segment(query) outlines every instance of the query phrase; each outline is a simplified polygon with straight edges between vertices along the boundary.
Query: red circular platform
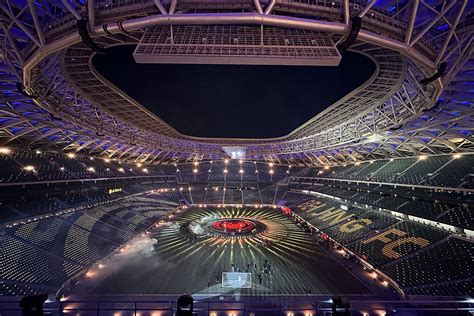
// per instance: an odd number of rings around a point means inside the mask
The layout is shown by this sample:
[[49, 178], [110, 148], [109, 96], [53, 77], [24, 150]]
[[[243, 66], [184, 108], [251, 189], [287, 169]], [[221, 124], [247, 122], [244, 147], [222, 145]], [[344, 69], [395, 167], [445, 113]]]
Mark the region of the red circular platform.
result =
[[222, 233], [231, 233], [244, 234], [252, 232], [256, 227], [255, 223], [251, 221], [242, 219], [222, 219], [224, 220], [219, 220], [212, 223], [212, 227], [213, 229]]

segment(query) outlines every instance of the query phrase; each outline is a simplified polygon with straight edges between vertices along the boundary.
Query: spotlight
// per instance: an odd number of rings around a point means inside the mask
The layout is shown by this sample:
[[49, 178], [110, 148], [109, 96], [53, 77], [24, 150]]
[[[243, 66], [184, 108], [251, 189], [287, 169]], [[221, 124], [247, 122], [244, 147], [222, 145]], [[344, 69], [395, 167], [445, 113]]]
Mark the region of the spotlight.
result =
[[462, 155], [458, 153], [454, 154], [453, 157], [454, 159], [458, 159], [461, 158]]
[[73, 153], [68, 153], [67, 156], [68, 158], [72, 159], [76, 157], [77, 156]]
[[6, 147], [0, 147], [0, 154], [9, 154], [11, 153], [11, 149], [10, 149]]
[[28, 165], [29, 166], [25, 166], [24, 169], [24, 170], [29, 171], [34, 171], [35, 170], [34, 166]]
[[193, 315], [194, 303], [193, 297], [190, 295], [181, 295], [176, 303], [176, 316], [187, 316], [187, 315], [191, 316]]
[[196, 169], [193, 169], [193, 173], [198, 173], [198, 169], [194, 168]]

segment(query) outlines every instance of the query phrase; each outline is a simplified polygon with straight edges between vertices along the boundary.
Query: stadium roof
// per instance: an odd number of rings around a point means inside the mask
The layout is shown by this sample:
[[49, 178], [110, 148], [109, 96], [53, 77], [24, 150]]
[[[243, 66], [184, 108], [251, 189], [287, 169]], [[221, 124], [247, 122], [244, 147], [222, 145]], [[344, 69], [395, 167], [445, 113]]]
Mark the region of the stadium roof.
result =
[[[219, 2], [178, 0], [164, 1], [81, 1], [76, 3], [56, 0], [32, 1], [8, 0], [0, 5], [0, 22], [2, 95], [0, 125], [0, 141], [2, 145], [19, 144], [31, 147], [50, 147], [63, 150], [86, 151], [91, 154], [148, 162], [164, 162], [228, 157], [230, 152], [240, 152], [247, 158], [310, 164], [335, 164], [391, 156], [406, 156], [428, 153], [472, 151], [472, 112], [474, 65], [472, 57], [472, 4], [466, 0], [445, 1], [340, 1], [308, 3], [273, 0], [267, 5], [256, 0], [245, 2], [228, 0]], [[162, 57], [195, 61], [201, 58], [212, 60], [226, 54], [232, 62], [261, 59], [263, 46], [265, 54], [286, 61], [317, 56], [327, 63], [333, 63], [339, 51], [349, 48], [372, 58], [378, 68], [370, 80], [287, 136], [273, 139], [243, 139], [197, 138], [181, 134], [112, 85], [97, 73], [91, 63], [91, 58], [106, 47], [133, 43], [149, 44], [154, 37], [153, 49], [170, 48]], [[222, 53], [225, 47], [238, 48], [238, 54]], [[210, 39], [216, 36], [228, 40], [227, 46]], [[248, 38], [260, 38], [260, 43], [247, 42]], [[307, 39], [307, 46], [293, 43]], [[190, 27], [195, 37], [187, 36]], [[433, 80], [422, 80], [438, 74]], [[180, 42], [185, 37], [189, 42]]]

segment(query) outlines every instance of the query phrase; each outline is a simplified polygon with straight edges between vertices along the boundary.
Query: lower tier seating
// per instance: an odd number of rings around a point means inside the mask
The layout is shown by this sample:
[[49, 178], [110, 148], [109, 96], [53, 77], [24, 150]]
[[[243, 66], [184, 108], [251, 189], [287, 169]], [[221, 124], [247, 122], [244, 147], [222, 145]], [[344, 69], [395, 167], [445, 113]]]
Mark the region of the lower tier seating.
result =
[[472, 259], [474, 255], [474, 249], [471, 242], [455, 238], [449, 238], [432, 248], [421, 251], [414, 256], [410, 256], [401, 261], [386, 265], [382, 270], [392, 277], [397, 280], [402, 287], [413, 293], [437, 293], [437, 295], [442, 295], [442, 293], [456, 293], [456, 288], [460, 286], [455, 280], [471, 280], [471, 294], [473, 291], [472, 287], [473, 275]]
[[40, 293], [54, 293], [67, 280], [82, 270], [108, 255], [132, 237], [158, 221], [168, 212], [175, 209], [177, 204], [164, 200], [156, 199], [156, 193], [146, 195], [130, 196], [92, 207], [36, 219], [20, 224], [9, 226], [4, 230], [0, 231], [0, 250], [8, 255], [0, 257], [0, 295], [22, 295]]

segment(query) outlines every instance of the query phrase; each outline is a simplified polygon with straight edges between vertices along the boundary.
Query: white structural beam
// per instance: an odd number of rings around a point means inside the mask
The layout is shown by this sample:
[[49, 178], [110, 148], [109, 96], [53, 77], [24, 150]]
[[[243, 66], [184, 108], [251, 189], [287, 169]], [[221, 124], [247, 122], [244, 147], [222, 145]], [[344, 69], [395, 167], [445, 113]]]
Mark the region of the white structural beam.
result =
[[154, 0], [154, 2], [157, 7], [163, 16], [164, 15], [168, 15], [168, 13], [166, 9], [163, 5], [160, 0]]
[[32, 16], [33, 21], [40, 44], [43, 46], [45, 45], [45, 40], [42, 28], [41, 27], [40, 21], [39, 21], [35, 4], [35, 1], [33, 0], [28, 0], [28, 4], [31, 16]]
[[90, 29], [93, 30], [95, 26], [95, 13], [94, 0], [88, 0], [88, 6], [87, 4], [88, 14], [88, 21]]
[[377, 1], [378, 0], [371, 0], [371, 2], [369, 2], [366, 6], [358, 15], [358, 17], [362, 18], [363, 17], [367, 14], [370, 9], [374, 6]]
[[259, 0], [254, 0], [254, 4], [257, 10], [257, 11], [259, 14], [263, 14], [263, 10]]
[[270, 2], [266, 8], [264, 14], [267, 15], [271, 13], [275, 4], [276, 4], [276, 0], [270, 0]]
[[412, 0], [411, 9], [410, 20], [409, 18], [408, 26], [405, 37], [405, 43], [408, 44], [410, 43], [411, 38], [414, 28], [414, 26], [416, 21], [417, 13], [419, 5], [419, 0]]
[[63, 5], [67, 8], [70, 13], [78, 20], [82, 19], [81, 15], [79, 14], [69, 2], [68, 0], [62, 0]]

